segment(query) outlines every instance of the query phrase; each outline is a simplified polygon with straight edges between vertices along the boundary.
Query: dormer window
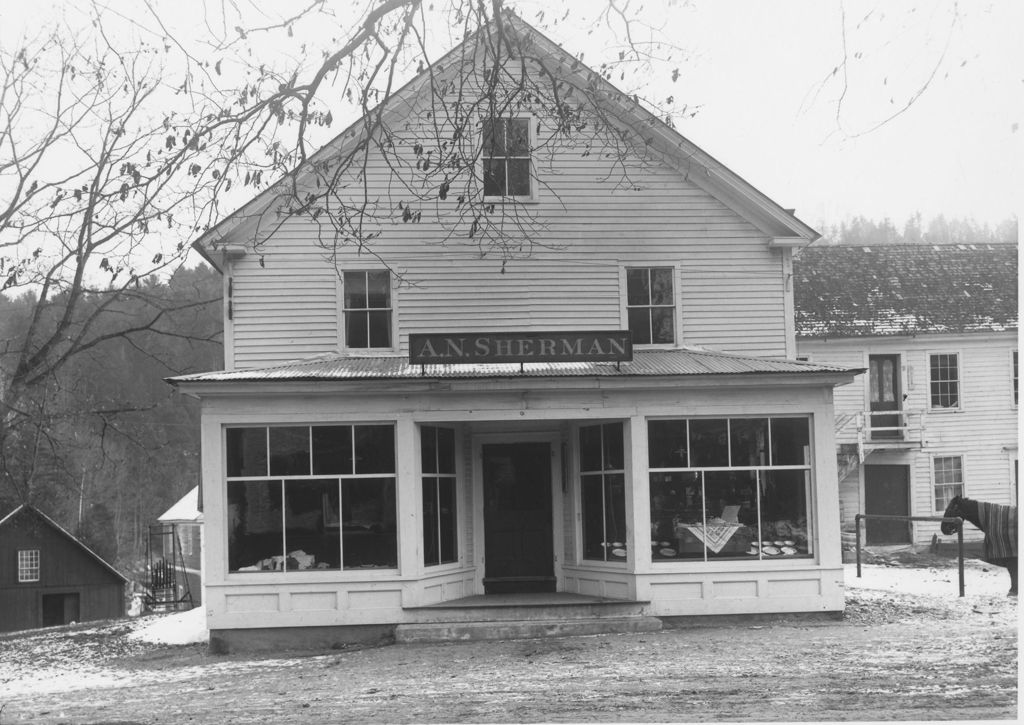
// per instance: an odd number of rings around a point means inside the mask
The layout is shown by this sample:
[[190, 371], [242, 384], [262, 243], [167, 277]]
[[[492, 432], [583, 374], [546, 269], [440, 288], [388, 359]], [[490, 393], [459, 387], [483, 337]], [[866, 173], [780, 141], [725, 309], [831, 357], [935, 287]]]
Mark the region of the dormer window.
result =
[[531, 165], [530, 120], [526, 118], [501, 118], [483, 120], [483, 137], [482, 157], [483, 167], [484, 195], [490, 197], [532, 198]]
[[627, 268], [626, 273], [626, 310], [629, 328], [634, 345], [671, 345], [676, 343], [675, 327], [675, 300], [673, 280], [673, 267], [645, 267], [643, 268]]
[[381, 271], [353, 271], [345, 272], [343, 277], [345, 341], [345, 346], [350, 349], [392, 349], [392, 309], [390, 277], [388, 270]]

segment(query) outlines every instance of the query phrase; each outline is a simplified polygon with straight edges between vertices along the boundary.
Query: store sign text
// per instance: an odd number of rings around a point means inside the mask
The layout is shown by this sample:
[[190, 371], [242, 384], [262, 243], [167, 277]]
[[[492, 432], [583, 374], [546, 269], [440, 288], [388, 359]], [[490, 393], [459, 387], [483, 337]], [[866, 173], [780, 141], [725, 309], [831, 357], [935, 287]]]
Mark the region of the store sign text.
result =
[[582, 332], [411, 334], [409, 342], [410, 364], [449, 364], [531, 362], [619, 362], [632, 360], [632, 345], [629, 331]]

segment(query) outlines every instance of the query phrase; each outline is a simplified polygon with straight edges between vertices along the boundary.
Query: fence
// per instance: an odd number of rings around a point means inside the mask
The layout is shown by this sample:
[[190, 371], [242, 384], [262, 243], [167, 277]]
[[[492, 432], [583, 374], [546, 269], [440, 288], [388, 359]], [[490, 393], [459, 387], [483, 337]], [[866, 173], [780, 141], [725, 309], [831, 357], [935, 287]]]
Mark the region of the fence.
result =
[[958, 553], [959, 597], [965, 597], [963, 539], [963, 519], [959, 517], [936, 517], [865, 514], [858, 513], [855, 517], [856, 551], [857, 577], [861, 579], [861, 520], [871, 519], [886, 520], [949, 522], [956, 524]]

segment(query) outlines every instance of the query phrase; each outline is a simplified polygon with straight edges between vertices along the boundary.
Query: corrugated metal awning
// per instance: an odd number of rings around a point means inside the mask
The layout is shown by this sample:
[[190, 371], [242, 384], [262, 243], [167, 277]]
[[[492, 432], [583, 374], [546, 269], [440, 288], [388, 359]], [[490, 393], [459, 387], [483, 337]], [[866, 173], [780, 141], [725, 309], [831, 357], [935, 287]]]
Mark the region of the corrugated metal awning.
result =
[[631, 362], [580, 362], [413, 365], [404, 357], [354, 357], [334, 355], [294, 361], [264, 368], [212, 372], [168, 378], [168, 382], [175, 385], [194, 383], [245, 382], [460, 379], [519, 378], [642, 377], [771, 374], [856, 374], [862, 370], [786, 359], [744, 356], [696, 349], [638, 351]]

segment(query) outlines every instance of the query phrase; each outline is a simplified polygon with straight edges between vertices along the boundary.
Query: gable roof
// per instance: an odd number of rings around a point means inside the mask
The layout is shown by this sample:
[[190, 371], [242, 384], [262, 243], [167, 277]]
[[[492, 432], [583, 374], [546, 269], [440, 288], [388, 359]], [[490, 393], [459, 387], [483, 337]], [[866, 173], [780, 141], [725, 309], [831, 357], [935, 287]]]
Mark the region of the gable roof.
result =
[[127, 578], [87, 546], [46, 515], [30, 504], [21, 504], [6, 516], [0, 520], [0, 528], [13, 522], [16, 518], [24, 516], [34, 516], [77, 546], [94, 559], [101, 565], [122, 580], [128, 582]]
[[856, 337], [863, 336], [990, 332], [1018, 329], [1018, 248], [1016, 244], [988, 244], [931, 245], [817, 246], [802, 249], [794, 258], [794, 297], [797, 335], [801, 337]]
[[[505, 27], [538, 49], [538, 55], [550, 57], [553, 69], [565, 77], [573, 76], [580, 84], [594, 89], [590, 98], [600, 102], [604, 111], [624, 128], [646, 133], [645, 142], [658, 151], [686, 175], [687, 179], [757, 226], [775, 244], [783, 246], [804, 246], [819, 238], [820, 234], [795, 216], [793, 210], [784, 208], [617, 88], [528, 23], [506, 9], [503, 19]], [[475, 38], [473, 34], [394, 93], [366, 116], [361, 117], [307, 159], [304, 164], [274, 183], [201, 235], [192, 245], [213, 267], [221, 271], [221, 265], [212, 253], [218, 244], [226, 241], [237, 231], [247, 227], [246, 223], [269, 211], [283, 189], [294, 180], [300, 183], [312, 168], [359, 145], [364, 139], [366, 117], [378, 115], [396, 120], [403, 119], [410, 103], [431, 81], [431, 72], [451, 72]], [[476, 33], [492, 32], [493, 21]], [[235, 244], [244, 240], [231, 239]]]

